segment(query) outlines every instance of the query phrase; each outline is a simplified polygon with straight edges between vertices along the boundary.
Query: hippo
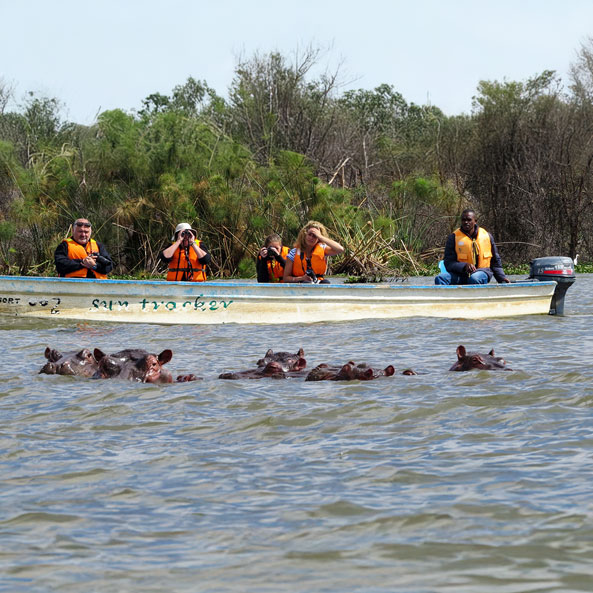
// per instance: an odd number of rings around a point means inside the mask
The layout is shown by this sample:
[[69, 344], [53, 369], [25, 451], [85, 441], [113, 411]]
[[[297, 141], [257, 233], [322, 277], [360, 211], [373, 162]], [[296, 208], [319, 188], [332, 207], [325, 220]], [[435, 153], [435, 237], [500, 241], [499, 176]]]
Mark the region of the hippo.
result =
[[233, 372], [226, 372], [219, 375], [220, 379], [257, 379], [265, 377], [278, 378], [284, 378], [300, 376], [306, 366], [306, 361], [303, 356], [304, 352], [302, 348], [296, 353], [282, 352], [275, 353], [270, 348], [263, 358], [257, 361], [257, 368]]
[[[337, 374], [342, 368], [341, 366], [330, 366], [324, 363], [322, 363], [313, 368], [307, 375], [305, 379], [307, 381], [314, 381], [333, 380]], [[349, 361], [346, 365], [355, 365], [354, 361]]]
[[[171, 373], [162, 367], [171, 360], [173, 353], [168, 348], [157, 355], [142, 349], [125, 349], [113, 354], [107, 355], [97, 348], [93, 353], [98, 363], [98, 371], [95, 378], [112, 378], [116, 377], [121, 379], [147, 383], [173, 383], [173, 377]], [[176, 378], [176, 382], [184, 382], [200, 379], [191, 373], [187, 375], [180, 375]]]
[[48, 362], [40, 369], [40, 374], [53, 374], [90, 377], [94, 376], [98, 369], [97, 361], [89, 349], [85, 348], [78, 351], [63, 354], [58, 350], [47, 347], [44, 354]]
[[506, 366], [506, 361], [500, 357], [496, 357], [493, 349], [487, 354], [483, 354], [475, 352], [466, 352], [464, 345], [459, 345], [456, 351], [458, 359], [449, 370], [452, 371], [468, 371], [473, 369], [488, 370], [513, 370]]
[[243, 371], [221, 373], [218, 378], [235, 380], [242, 379], [258, 379], [266, 377], [278, 379], [283, 379], [288, 377], [289, 373], [283, 369], [282, 363], [275, 361], [271, 361], [263, 366], [259, 366], [255, 369], [250, 369]]
[[111, 378], [119, 376], [125, 363], [136, 362], [149, 354], [146, 350], [140, 349], [125, 349], [109, 355], [104, 353], [97, 347], [94, 351], [94, 355], [99, 365], [97, 378]]
[[[371, 380], [381, 376], [391, 376], [395, 374], [395, 368], [390, 364], [386, 368], [377, 370], [370, 367], [365, 363], [356, 364], [355, 362], [351, 361], [340, 367], [332, 367], [322, 363], [310, 371], [306, 377], [305, 381], [315, 381], [330, 380], [334, 381], [365, 380]], [[409, 369], [408, 369], [403, 374], [417, 374]]]
[[301, 347], [296, 353], [282, 352], [278, 352], [274, 353], [272, 349], [268, 350], [262, 359], [257, 360], [257, 367], [265, 367], [270, 362], [276, 362], [280, 364], [285, 372], [296, 371], [302, 370], [306, 365], [306, 361], [304, 358], [304, 351]]

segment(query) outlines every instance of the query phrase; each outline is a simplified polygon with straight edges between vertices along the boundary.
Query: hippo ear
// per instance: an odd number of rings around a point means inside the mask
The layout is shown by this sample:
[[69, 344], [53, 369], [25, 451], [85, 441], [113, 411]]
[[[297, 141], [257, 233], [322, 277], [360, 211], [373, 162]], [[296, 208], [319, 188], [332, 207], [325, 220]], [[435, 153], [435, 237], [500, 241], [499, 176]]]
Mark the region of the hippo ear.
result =
[[395, 371], [395, 369], [393, 365], [388, 365], [384, 370], [385, 376], [390, 376], [394, 375]]
[[463, 345], [459, 345], [456, 351], [459, 360], [463, 359], [466, 355], [466, 350], [464, 346]]
[[51, 362], [57, 362], [61, 357], [62, 359], [62, 353], [54, 349], [47, 347], [44, 353], [45, 357]]
[[105, 358], [105, 353], [99, 349], [95, 347], [94, 351], [94, 355], [95, 359], [97, 362], [101, 360], [104, 356]]
[[264, 358], [268, 358], [273, 356], [273, 351], [272, 349], [268, 349], [265, 354], [264, 357]]
[[494, 349], [491, 349], [489, 353], [490, 356], [495, 356]]
[[158, 360], [161, 365], [163, 365], [169, 362], [172, 358], [173, 354], [171, 350], [167, 349], [163, 351], [158, 355]]
[[299, 358], [303, 358], [304, 356], [304, 351], [302, 347], [298, 350], [297, 354]]

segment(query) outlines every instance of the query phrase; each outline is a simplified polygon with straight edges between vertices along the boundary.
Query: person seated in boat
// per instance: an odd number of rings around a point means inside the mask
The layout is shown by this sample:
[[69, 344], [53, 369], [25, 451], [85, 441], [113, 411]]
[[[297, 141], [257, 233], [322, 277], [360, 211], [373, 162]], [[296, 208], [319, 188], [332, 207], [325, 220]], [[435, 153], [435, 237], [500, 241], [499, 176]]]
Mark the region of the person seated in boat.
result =
[[283, 282], [298, 283], [330, 283], [325, 277], [328, 267], [327, 260], [329, 256], [340, 254], [345, 250], [339, 243], [329, 238], [324, 225], [316, 221], [309, 221], [299, 232], [294, 248], [288, 252], [284, 271]]
[[205, 248], [202, 242], [197, 239], [197, 232], [187, 223], [179, 223], [176, 228], [172, 240], [174, 242], [160, 253], [160, 259], [168, 264], [167, 281], [181, 281], [202, 282], [206, 281], [206, 273], [205, 266], [209, 264], [211, 260], [211, 255]]
[[73, 224], [71, 237], [64, 240], [57, 246], [54, 255], [54, 259], [57, 272], [60, 277], [79, 278], [93, 278], [106, 279], [108, 274], [113, 270], [114, 265], [110, 255], [103, 244], [91, 238], [92, 230], [92, 224], [85, 218], [78, 218]]
[[492, 235], [478, 225], [475, 210], [467, 209], [462, 212], [460, 228], [448, 236], [445, 247], [444, 258], [444, 264], [445, 270], [435, 277], [435, 284], [444, 285], [488, 284], [494, 275], [494, 277], [498, 283], [509, 283], [510, 281], [504, 273], [500, 256]]
[[267, 236], [262, 247], [258, 253], [256, 265], [257, 273], [257, 282], [262, 283], [281, 282], [283, 278], [286, 260], [289, 250], [289, 246], [283, 246], [281, 237], [278, 234], [274, 233]]

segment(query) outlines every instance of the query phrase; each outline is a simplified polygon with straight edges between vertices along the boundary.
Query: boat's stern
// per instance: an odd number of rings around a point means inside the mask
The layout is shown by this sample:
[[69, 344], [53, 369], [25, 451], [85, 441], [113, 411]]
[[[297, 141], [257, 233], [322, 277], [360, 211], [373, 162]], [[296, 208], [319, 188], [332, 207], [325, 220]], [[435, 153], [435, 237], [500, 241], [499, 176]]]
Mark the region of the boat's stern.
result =
[[567, 291], [577, 278], [574, 269], [574, 261], [569, 257], [555, 256], [549, 257], [536, 258], [530, 262], [530, 274], [529, 278], [541, 281], [556, 281], [557, 285], [551, 303], [549, 313], [551, 315], [564, 315], [564, 300]]

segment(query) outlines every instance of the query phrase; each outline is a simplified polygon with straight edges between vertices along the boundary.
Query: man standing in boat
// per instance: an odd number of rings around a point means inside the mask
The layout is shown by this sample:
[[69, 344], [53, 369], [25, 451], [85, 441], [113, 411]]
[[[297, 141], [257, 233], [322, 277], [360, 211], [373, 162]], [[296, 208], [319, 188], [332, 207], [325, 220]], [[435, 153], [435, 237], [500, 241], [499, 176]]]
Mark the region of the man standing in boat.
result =
[[510, 283], [503, 270], [501, 259], [492, 235], [482, 228], [478, 226], [475, 212], [472, 208], [462, 211], [460, 228], [448, 236], [444, 254], [444, 264], [445, 270], [435, 278], [435, 285], [486, 284], [494, 277], [498, 283]]
[[72, 226], [72, 236], [62, 241], [55, 250], [54, 257], [57, 272], [60, 277], [87, 278], [93, 278], [106, 279], [114, 266], [112, 259], [104, 245], [91, 238], [92, 227], [90, 222], [85, 218], [78, 218]]
[[161, 252], [160, 259], [169, 265], [166, 280], [171, 281], [181, 281], [202, 282], [206, 281], [206, 273], [205, 266], [209, 264], [211, 260], [211, 255], [204, 247], [201, 241], [197, 239], [197, 232], [187, 223], [179, 223], [176, 228], [172, 239], [173, 243]]

